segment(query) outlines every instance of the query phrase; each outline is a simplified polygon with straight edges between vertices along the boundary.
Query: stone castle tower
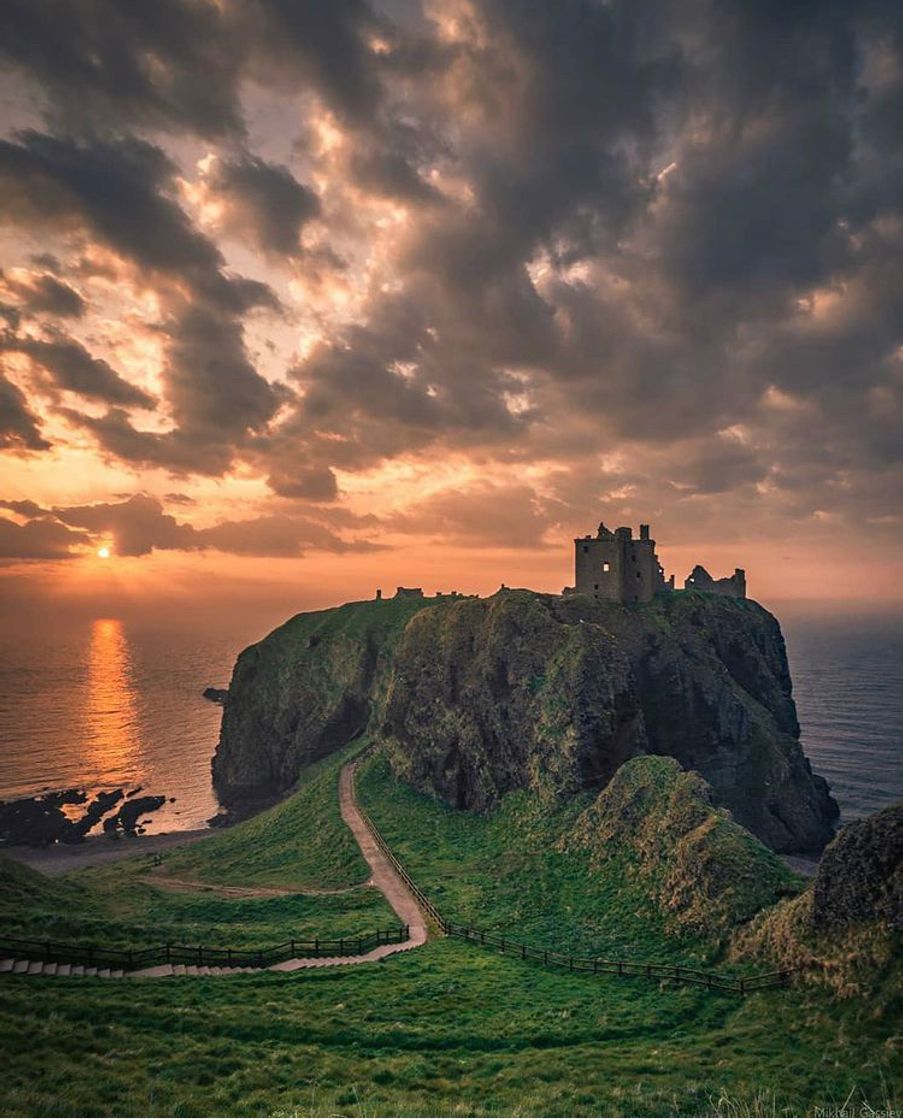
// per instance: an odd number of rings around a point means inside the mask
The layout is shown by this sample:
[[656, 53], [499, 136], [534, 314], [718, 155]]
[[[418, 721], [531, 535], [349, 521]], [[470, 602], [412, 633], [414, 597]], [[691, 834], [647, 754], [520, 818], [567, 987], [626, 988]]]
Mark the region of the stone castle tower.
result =
[[[563, 589], [565, 593], [585, 594], [594, 598], [628, 604], [649, 603], [657, 593], [675, 590], [674, 575], [667, 579], [655, 551], [655, 541], [650, 537], [650, 525], [640, 525], [640, 538], [634, 538], [630, 527], [620, 527], [613, 531], [600, 522], [597, 535], [575, 538], [575, 587]], [[738, 568], [730, 578], [714, 579], [702, 565], [696, 565], [684, 583], [684, 589], [744, 599], [746, 595], [746, 579], [744, 570]]]
[[613, 531], [600, 523], [596, 538], [589, 536], [575, 539], [575, 592], [602, 599], [626, 603], [648, 603], [657, 592], [675, 588], [673, 576], [666, 581], [663, 569], [655, 552], [655, 541], [651, 538], [649, 525], [640, 525], [640, 538], [634, 538], [630, 527], [621, 527]]

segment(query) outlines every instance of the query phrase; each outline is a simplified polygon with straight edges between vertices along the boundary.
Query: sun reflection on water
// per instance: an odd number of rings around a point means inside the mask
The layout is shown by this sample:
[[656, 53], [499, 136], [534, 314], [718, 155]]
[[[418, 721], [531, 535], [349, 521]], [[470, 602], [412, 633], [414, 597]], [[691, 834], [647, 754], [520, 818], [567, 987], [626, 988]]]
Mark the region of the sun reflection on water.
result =
[[89, 733], [86, 742], [87, 770], [107, 780], [126, 780], [134, 770], [139, 750], [137, 731], [137, 701], [128, 642], [121, 619], [95, 619], [92, 624], [90, 648], [88, 660], [88, 682], [86, 712]]

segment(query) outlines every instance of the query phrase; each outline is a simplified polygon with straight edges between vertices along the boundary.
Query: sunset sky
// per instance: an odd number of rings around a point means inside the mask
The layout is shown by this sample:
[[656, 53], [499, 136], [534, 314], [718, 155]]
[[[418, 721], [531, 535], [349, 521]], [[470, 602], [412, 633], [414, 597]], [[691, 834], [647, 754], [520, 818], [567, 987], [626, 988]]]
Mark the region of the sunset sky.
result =
[[407, 584], [490, 593], [503, 582], [556, 591], [571, 581], [572, 537], [609, 525], [651, 523], [665, 567], [682, 580], [697, 561], [719, 576], [745, 566], [755, 599], [874, 600], [903, 598], [903, 268], [903, 6], [891, 1], [591, 0], [3, 0], [0, 10], [0, 594], [4, 602], [44, 599], [118, 610], [130, 603], [275, 599], [320, 606]]

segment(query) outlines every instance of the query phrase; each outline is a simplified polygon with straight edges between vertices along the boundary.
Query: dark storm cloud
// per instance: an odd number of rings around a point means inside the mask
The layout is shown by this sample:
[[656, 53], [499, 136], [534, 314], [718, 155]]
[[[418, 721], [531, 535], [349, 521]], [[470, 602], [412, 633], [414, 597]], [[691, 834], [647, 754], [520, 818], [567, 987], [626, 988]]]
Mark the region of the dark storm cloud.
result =
[[51, 445], [41, 434], [38, 420], [28, 408], [25, 396], [19, 388], [0, 374], [0, 449], [9, 449], [15, 451], [40, 451], [49, 449]]
[[236, 87], [238, 66], [245, 46], [230, 33], [229, 15], [209, 0], [154, 0], [148, 3], [123, 3], [119, 0], [6, 0], [0, 7], [0, 55], [17, 73], [34, 79], [48, 102], [52, 120], [73, 128], [132, 125], [158, 127], [178, 131], [189, 129], [210, 137], [241, 131], [241, 116]]
[[[19, 135], [17, 142], [0, 142], [0, 201], [6, 202], [6, 219], [27, 223], [83, 226], [101, 242], [165, 282], [176, 281], [190, 290], [191, 303], [165, 287], [162, 293], [170, 312], [162, 326], [170, 341], [163, 381], [177, 428], [164, 436], [135, 432], [126, 416], [116, 413], [103, 420], [85, 419], [83, 425], [94, 432], [106, 450], [134, 462], [147, 462], [179, 469], [223, 470], [246, 432], [258, 429], [274, 415], [285, 395], [259, 375], [245, 353], [241, 316], [254, 306], [279, 307], [270, 287], [256, 280], [225, 275], [220, 250], [193, 226], [170, 192], [176, 167], [160, 148], [138, 140], [81, 143], [31, 132]], [[120, 386], [117, 397], [109, 368], [57, 346], [54, 352], [42, 344], [28, 344], [55, 359], [53, 369], [85, 386], [93, 375], [96, 395], [118, 405], [147, 405], [147, 394]], [[106, 385], [98, 384], [106, 368]]]
[[243, 9], [244, 24], [255, 62], [253, 73], [258, 79], [269, 82], [280, 79], [312, 86], [340, 118], [356, 125], [372, 121], [381, 98], [378, 63], [368, 45], [368, 37], [382, 30], [383, 22], [364, 0], [344, 0], [323, 4], [293, 0], [252, 0]]
[[[59, 529], [68, 526], [113, 537], [116, 554], [124, 556], [144, 556], [155, 550], [170, 551], [198, 551], [211, 549], [235, 555], [277, 557], [299, 556], [309, 549], [341, 553], [352, 547], [357, 551], [372, 551], [378, 547], [365, 540], [358, 540], [351, 544], [339, 536], [326, 521], [293, 514], [275, 513], [242, 520], [228, 520], [200, 529], [187, 522], [180, 522], [166, 511], [159, 500], [147, 494], [135, 494], [122, 501], [56, 508], [52, 511]], [[81, 540], [89, 540], [84, 534], [80, 534]], [[23, 549], [18, 555], [27, 556]]]
[[244, 310], [249, 297], [222, 273], [223, 259], [217, 247], [198, 231], [169, 193], [177, 168], [161, 149], [138, 138], [85, 142], [25, 130], [14, 141], [0, 140], [0, 202], [5, 220], [31, 226], [82, 227], [108, 247], [143, 268], [185, 282], [196, 295], [232, 311]]
[[56, 520], [40, 518], [22, 524], [0, 517], [0, 560], [52, 560], [67, 559], [76, 554], [71, 550], [90, 542], [87, 534], [67, 527]]
[[0, 268], [0, 283], [18, 299], [20, 310], [29, 314], [44, 313], [58, 317], [81, 318], [85, 313], [87, 305], [81, 294], [67, 283], [48, 273], [21, 278], [5, 275]]
[[49, 515], [49, 511], [43, 508], [33, 501], [25, 499], [26, 500], [6, 500], [0, 501], [0, 508], [7, 509], [29, 519], [32, 519]]
[[0, 335], [0, 352], [7, 351], [26, 355], [47, 373], [56, 387], [76, 393], [84, 397], [102, 401], [109, 404], [150, 409], [157, 403], [151, 395], [126, 381], [104, 360], [93, 357], [81, 343], [64, 335], [45, 340]]
[[287, 168], [269, 163], [249, 155], [220, 162], [211, 178], [210, 185], [226, 209], [225, 229], [245, 235], [263, 252], [296, 256], [300, 250], [299, 238], [303, 224], [320, 213], [319, 201], [315, 193], [298, 182]]
[[[241, 455], [284, 498], [329, 503], [338, 497], [335, 470], [362, 470], [394, 456], [451, 450], [507, 461], [555, 459], [580, 480], [595, 457], [630, 441], [629, 463], [617, 480], [648, 501], [661, 493], [719, 504], [725, 494], [794, 514], [828, 503], [883, 518], [901, 445], [900, 323], [903, 319], [899, 119], [903, 101], [903, 31], [896, 6], [875, 0], [803, 4], [561, 0], [445, 0], [435, 6], [442, 28], [403, 5], [285, 0], [124, 6], [98, 1], [27, 5], [15, 0], [0, 16], [19, 69], [38, 79], [64, 125], [66, 103], [98, 119], [94, 135], [23, 133], [0, 144], [0, 207], [31, 231], [81, 229], [152, 278], [163, 299], [167, 355], [162, 380], [172, 431], [140, 431], [120, 406], [101, 418], [71, 414], [110, 454], [138, 464], [217, 474]], [[216, 154], [207, 188], [223, 206], [222, 228], [311, 278], [316, 262], [297, 248], [306, 223], [315, 219], [328, 239], [372, 239], [347, 257], [387, 262], [347, 317], [304, 307], [323, 332], [291, 372], [298, 398], [262, 379], [244, 348], [244, 318], [253, 306], [278, 308], [266, 285], [228, 275], [222, 251], [179, 206], [176, 162], [158, 146], [124, 133], [137, 126], [232, 137]], [[337, 119], [343, 140], [331, 154], [297, 143], [304, 185], [241, 134], [240, 81], [248, 79], [291, 96], [311, 137], [324, 120], [313, 91]], [[456, 539], [480, 540], [479, 494], [451, 495], [429, 510]], [[5, 398], [7, 439], [36, 450], [43, 441], [26, 402], [10, 385]], [[535, 542], [562, 510], [520, 494], [519, 507]], [[405, 216], [388, 234], [367, 215], [389, 198]], [[575, 501], [592, 501], [599, 488], [574, 486]]]

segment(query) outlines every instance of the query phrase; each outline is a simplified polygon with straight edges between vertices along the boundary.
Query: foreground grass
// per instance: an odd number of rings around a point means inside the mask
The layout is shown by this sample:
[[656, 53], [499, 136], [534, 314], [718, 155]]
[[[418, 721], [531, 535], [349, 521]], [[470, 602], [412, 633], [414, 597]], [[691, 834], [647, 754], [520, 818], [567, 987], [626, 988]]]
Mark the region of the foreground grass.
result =
[[246, 976], [229, 980], [142, 981], [121, 984], [7, 978], [0, 1015], [0, 1045], [5, 1061], [0, 1111], [9, 1115], [265, 1115], [274, 1113], [324, 1115], [645, 1115], [750, 1112], [805, 1115], [848, 1102], [848, 1111], [894, 1107], [894, 1056], [878, 1025], [850, 1004], [827, 1004], [806, 991], [768, 993], [743, 1001], [701, 991], [661, 988], [638, 981], [584, 977], [552, 972], [446, 940], [376, 965], [285, 975]]
[[268, 898], [227, 898], [205, 889], [175, 891], [153, 884], [153, 859], [141, 857], [48, 880], [6, 864], [0, 870], [0, 922], [6, 935], [121, 947], [138, 947], [168, 942], [212, 947], [257, 948], [281, 942], [289, 938], [340, 937], [398, 926], [398, 920], [378, 890], [362, 886], [370, 872], [339, 812], [337, 792], [338, 774], [348, 750], [308, 770], [297, 792], [279, 805], [242, 824], [179, 851], [167, 852], [161, 870], [168, 876], [218, 885], [291, 887], [343, 892], [310, 896], [300, 893]]

